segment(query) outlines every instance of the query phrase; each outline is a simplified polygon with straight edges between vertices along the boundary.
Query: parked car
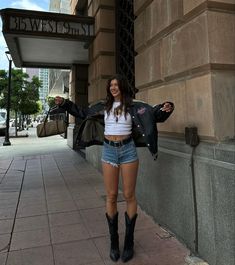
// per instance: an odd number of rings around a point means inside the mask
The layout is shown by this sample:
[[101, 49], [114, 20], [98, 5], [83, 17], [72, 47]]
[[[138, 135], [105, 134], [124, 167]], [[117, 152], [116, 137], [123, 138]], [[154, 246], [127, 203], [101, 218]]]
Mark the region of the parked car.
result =
[[7, 113], [6, 109], [0, 109], [0, 116], [5, 119], [6, 119]]
[[4, 136], [5, 135], [6, 127], [6, 119], [4, 119], [0, 114], [0, 136]]

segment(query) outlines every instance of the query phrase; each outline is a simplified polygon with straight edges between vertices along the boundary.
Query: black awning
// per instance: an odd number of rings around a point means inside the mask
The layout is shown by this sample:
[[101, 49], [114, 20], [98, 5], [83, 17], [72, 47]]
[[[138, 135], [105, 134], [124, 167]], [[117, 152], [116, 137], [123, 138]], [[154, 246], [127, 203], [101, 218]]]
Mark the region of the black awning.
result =
[[94, 18], [86, 16], [79, 16], [46, 12], [33, 11], [7, 8], [0, 10], [0, 14], [3, 22], [3, 34], [16, 67], [29, 67], [52, 68], [70, 68], [72, 64], [77, 64], [88, 63], [88, 48], [94, 37]]

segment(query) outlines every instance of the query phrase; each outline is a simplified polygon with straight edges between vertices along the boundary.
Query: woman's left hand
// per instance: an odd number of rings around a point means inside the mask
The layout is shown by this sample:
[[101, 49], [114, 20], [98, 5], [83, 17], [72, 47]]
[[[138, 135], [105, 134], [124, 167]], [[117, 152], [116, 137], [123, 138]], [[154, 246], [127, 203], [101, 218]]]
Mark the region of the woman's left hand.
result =
[[174, 107], [171, 103], [167, 102], [166, 101], [161, 109], [163, 111], [168, 112], [172, 112], [174, 108]]

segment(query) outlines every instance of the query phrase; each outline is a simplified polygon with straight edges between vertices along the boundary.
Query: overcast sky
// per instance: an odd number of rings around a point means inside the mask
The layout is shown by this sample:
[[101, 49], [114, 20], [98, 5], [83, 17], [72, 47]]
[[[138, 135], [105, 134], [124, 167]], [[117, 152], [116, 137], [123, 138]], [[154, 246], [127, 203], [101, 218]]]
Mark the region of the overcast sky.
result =
[[[35, 0], [0, 0], [0, 9], [9, 8], [26, 9], [30, 10], [47, 11], [49, 10], [49, 0], [39, 0], [41, 1]], [[8, 50], [6, 45], [5, 40], [2, 33], [2, 21], [0, 17], [0, 69], [8, 69], [8, 61], [4, 52]]]

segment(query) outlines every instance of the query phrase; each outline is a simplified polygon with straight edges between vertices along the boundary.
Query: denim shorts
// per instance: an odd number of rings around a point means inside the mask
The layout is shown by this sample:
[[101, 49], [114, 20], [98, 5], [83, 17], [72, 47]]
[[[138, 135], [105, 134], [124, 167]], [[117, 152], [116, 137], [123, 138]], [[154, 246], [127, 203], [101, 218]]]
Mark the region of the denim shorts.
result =
[[101, 157], [102, 162], [108, 163], [114, 166], [114, 167], [118, 167], [120, 164], [129, 163], [133, 162], [138, 160], [138, 157], [135, 145], [133, 139], [131, 139], [131, 141], [119, 147], [113, 146], [105, 142], [103, 143], [102, 158]]

